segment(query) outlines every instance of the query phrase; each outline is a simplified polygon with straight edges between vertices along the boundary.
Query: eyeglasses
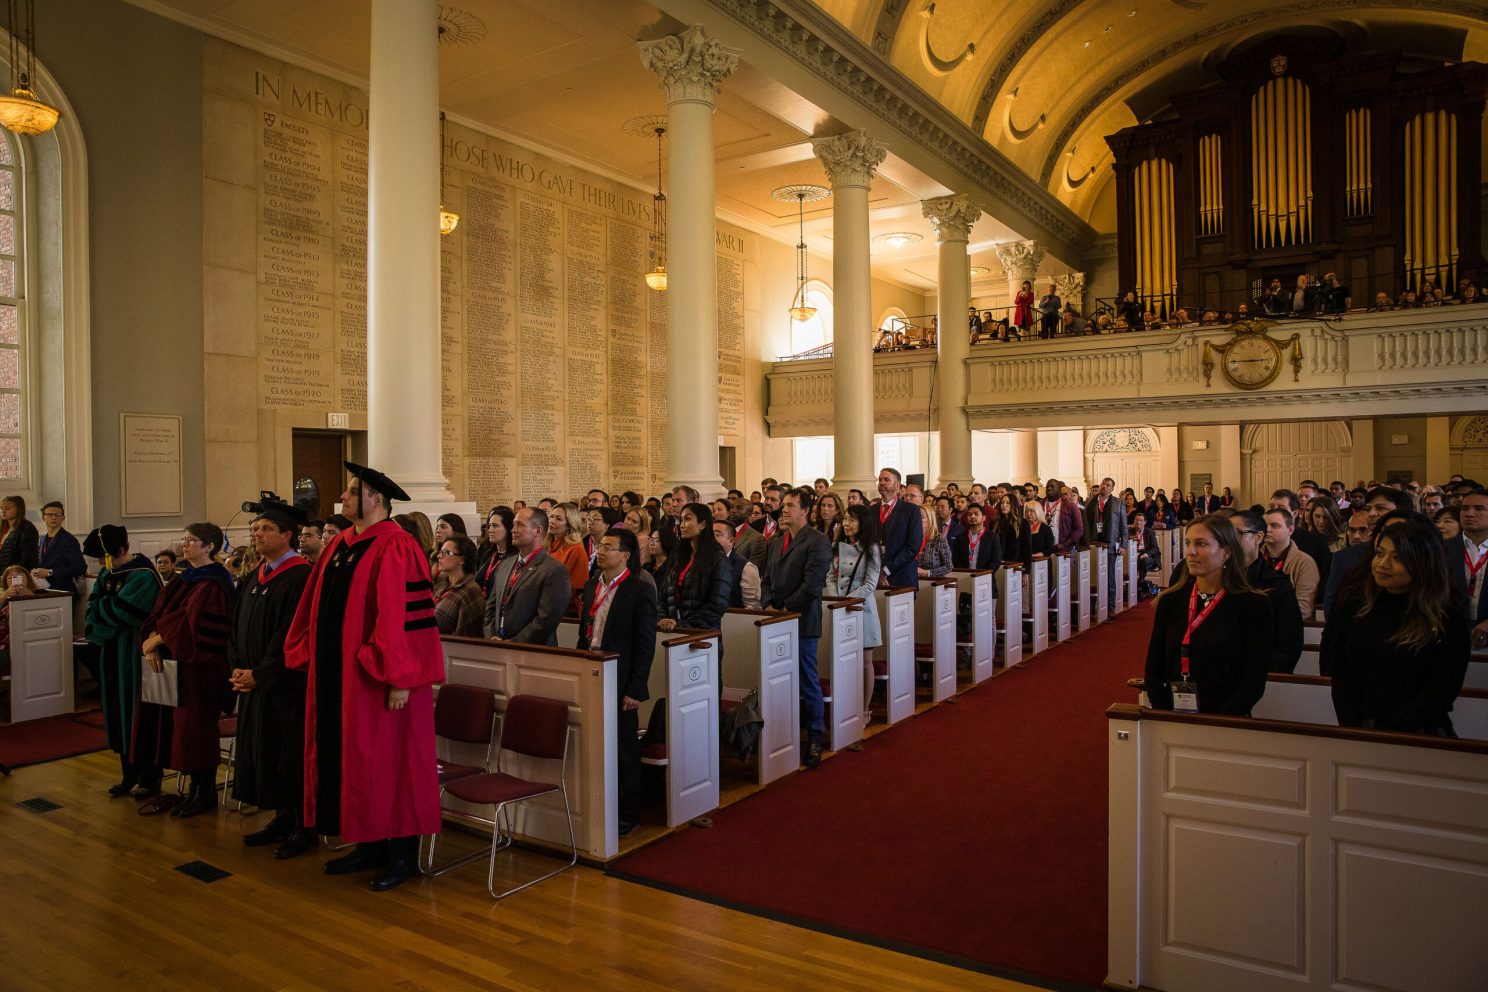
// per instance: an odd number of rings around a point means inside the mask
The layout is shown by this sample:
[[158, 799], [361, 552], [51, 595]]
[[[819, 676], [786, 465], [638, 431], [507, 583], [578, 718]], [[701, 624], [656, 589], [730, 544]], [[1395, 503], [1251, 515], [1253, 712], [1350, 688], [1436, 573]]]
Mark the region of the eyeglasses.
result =
[[460, 552], [455, 550], [448, 550], [442, 549], [437, 552], [437, 557], [456, 557], [460, 555]]
[[202, 543], [200, 540], [194, 537], [189, 536], [183, 538], [181, 542], [183, 546], [190, 545], [197, 545]]

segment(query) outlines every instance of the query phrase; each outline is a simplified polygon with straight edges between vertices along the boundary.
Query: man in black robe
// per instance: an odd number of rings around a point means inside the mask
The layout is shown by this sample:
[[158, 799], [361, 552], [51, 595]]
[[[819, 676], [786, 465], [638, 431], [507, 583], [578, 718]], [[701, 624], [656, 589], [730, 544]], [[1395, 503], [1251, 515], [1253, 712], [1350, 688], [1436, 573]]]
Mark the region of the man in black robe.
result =
[[304, 828], [302, 813], [306, 677], [303, 672], [287, 670], [284, 664], [284, 641], [312, 569], [295, 548], [296, 538], [306, 521], [305, 513], [287, 502], [264, 500], [250, 528], [250, 542], [263, 560], [258, 569], [240, 581], [234, 610], [229, 651], [232, 689], [241, 694], [233, 797], [277, 814], [266, 827], [244, 836], [245, 845], [252, 847], [276, 844], [275, 859], [288, 859], [312, 849], [317, 841], [315, 833]]

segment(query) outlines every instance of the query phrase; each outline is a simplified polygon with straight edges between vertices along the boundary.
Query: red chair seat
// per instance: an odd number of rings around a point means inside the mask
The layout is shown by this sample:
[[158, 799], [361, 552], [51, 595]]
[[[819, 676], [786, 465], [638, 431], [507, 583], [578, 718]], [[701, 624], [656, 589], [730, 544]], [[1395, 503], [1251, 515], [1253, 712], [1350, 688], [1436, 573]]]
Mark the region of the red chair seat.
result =
[[668, 756], [668, 750], [666, 742], [660, 742], [650, 745], [643, 745], [640, 750], [640, 754], [643, 761], [649, 760], [650, 761], [663, 762], [667, 760]]
[[220, 718], [218, 722], [218, 736], [221, 738], [232, 738], [236, 737], [238, 730], [238, 720], [236, 716], [230, 717]]
[[829, 678], [819, 678], [819, 684], [824, 702], [830, 702], [832, 699], [832, 680]]
[[874, 659], [873, 663], [875, 675], [875, 679], [886, 679], [888, 676], [888, 664], [887, 660]]
[[512, 801], [526, 799], [557, 791], [558, 785], [526, 780], [504, 773], [485, 773], [455, 780], [446, 788], [447, 794], [467, 802], [492, 805], [498, 805]]
[[483, 766], [469, 765], [440, 761], [437, 766], [439, 784], [444, 785], [454, 780], [464, 778], [483, 773], [487, 770]]
[[934, 644], [930, 642], [921, 643], [917, 641], [914, 649], [917, 656], [933, 656], [934, 650]]

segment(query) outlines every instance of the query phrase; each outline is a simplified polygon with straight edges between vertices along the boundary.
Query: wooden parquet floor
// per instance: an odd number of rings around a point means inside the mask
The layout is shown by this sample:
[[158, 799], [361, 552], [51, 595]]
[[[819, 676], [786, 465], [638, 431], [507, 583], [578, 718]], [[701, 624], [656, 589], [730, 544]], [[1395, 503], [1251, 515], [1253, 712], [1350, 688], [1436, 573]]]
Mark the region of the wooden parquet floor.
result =
[[[275, 863], [268, 848], [244, 849], [239, 838], [267, 820], [222, 812], [185, 821], [136, 816], [134, 801], [105, 795], [118, 772], [115, 756], [107, 752], [23, 769], [0, 781], [0, 986], [8, 990], [340, 990], [746, 990], [1025, 990], [1026, 986], [748, 915], [605, 876], [582, 866], [495, 905], [485, 890], [484, 863], [378, 895], [366, 888], [367, 875], [331, 879], [322, 873], [323, 852]], [[172, 869], [197, 859], [233, 873], [209, 885]], [[480, 839], [451, 832], [440, 858], [479, 846]], [[39, 815], [14, 804], [39, 795], [62, 807]], [[518, 851], [512, 868], [536, 873], [548, 859]]]

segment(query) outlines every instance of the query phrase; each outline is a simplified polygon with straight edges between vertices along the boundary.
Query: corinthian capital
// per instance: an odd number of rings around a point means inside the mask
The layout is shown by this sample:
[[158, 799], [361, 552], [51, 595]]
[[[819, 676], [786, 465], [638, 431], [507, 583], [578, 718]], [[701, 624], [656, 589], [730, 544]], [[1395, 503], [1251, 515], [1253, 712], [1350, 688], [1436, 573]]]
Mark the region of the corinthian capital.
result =
[[700, 100], [713, 105], [722, 82], [737, 68], [741, 51], [706, 37], [701, 25], [693, 25], [679, 35], [668, 36], [658, 40], [638, 43], [642, 64], [656, 74], [670, 102]]
[[981, 214], [981, 210], [964, 194], [947, 195], [922, 201], [922, 213], [935, 229], [938, 242], [968, 241], [971, 228]]
[[993, 246], [999, 262], [1010, 276], [1017, 276], [1021, 278], [1031, 278], [1045, 254], [1045, 249], [1031, 241], [1022, 241], [1007, 242]]
[[817, 139], [813, 142], [815, 154], [821, 161], [834, 188], [846, 186], [869, 186], [874, 173], [886, 156], [886, 147], [883, 142], [870, 138], [865, 131], [861, 130], [828, 138]]

